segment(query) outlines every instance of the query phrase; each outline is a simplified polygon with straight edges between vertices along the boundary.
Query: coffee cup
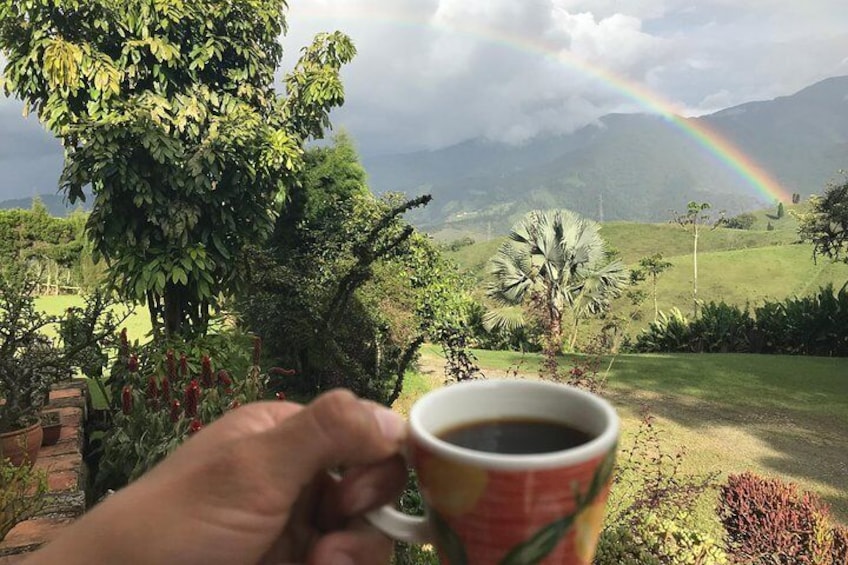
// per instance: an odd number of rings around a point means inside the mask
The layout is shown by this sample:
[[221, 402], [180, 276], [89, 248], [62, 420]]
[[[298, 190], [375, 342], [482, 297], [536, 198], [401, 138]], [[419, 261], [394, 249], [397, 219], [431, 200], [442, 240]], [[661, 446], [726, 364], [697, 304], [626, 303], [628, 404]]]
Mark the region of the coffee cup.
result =
[[614, 466], [620, 421], [610, 403], [593, 394], [570, 386], [541, 381], [523, 380], [480, 380], [451, 385], [430, 392], [415, 403], [410, 412], [407, 457], [411, 468], [415, 470], [426, 509], [426, 517], [412, 517], [386, 506], [368, 515], [370, 523], [397, 541], [435, 545], [441, 561], [452, 565], [479, 564], [525, 565], [538, 563], [590, 565], [599, 537]]

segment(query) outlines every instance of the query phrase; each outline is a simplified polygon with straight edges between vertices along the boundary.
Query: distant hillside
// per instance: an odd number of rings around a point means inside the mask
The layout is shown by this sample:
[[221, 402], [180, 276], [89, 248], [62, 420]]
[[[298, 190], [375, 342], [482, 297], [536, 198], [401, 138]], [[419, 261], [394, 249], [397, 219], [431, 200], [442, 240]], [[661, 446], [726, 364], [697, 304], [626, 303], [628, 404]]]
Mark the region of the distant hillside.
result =
[[[81, 203], [71, 206], [62, 196], [54, 194], [42, 194], [37, 197], [44, 203], [52, 217], [65, 217], [72, 211], [76, 209], [90, 210], [90, 202]], [[31, 209], [33, 200], [31, 197], [22, 198], [0, 201], [0, 209]]]
[[[568, 135], [540, 138], [518, 147], [477, 139], [440, 150], [363, 159], [374, 191], [402, 191], [412, 194], [431, 193], [435, 200], [423, 211], [410, 217], [426, 229], [503, 233], [524, 212], [533, 208], [566, 207], [600, 220], [656, 221], [666, 219], [669, 208], [682, 209], [689, 200], [705, 200], [732, 213], [774, 204], [758, 194], [743, 178], [661, 117], [641, 114], [607, 115], [597, 123]], [[791, 96], [737, 106], [708, 116], [691, 119], [723, 135], [772, 174], [787, 190], [807, 196], [821, 191], [840, 169], [848, 167], [848, 76], [824, 80]]]
[[[779, 220], [771, 219], [772, 210], [756, 211], [757, 225], [766, 226], [770, 221], [774, 229], [737, 230], [725, 228], [704, 232], [699, 243], [699, 297], [705, 301], [724, 301], [744, 307], [747, 303], [754, 307], [766, 300], [781, 300], [789, 296], [810, 294], [826, 283], [838, 288], [848, 282], [848, 265], [825, 260], [813, 261], [811, 245], [797, 242], [797, 222], [790, 212], [796, 208], [789, 205], [786, 216]], [[658, 301], [661, 311], [677, 307], [686, 313], [691, 312], [692, 264], [692, 238], [677, 225], [615, 222], [603, 224], [601, 233], [612, 249], [616, 250], [630, 268], [642, 257], [659, 252], [674, 266], [660, 277], [658, 285]], [[504, 238], [500, 237], [468, 245], [445, 253], [478, 280], [477, 295], [482, 298], [487, 277], [486, 265]], [[641, 309], [642, 321], [633, 324], [630, 332], [636, 332], [653, 320], [652, 304], [647, 300]], [[616, 308], [626, 310], [631, 307], [621, 300]]]

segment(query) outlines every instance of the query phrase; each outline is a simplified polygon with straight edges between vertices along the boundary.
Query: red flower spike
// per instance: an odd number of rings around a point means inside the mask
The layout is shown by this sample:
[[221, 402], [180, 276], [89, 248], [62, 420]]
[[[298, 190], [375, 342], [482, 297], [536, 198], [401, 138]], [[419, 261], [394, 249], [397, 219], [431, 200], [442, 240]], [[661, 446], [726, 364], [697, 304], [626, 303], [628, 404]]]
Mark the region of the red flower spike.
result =
[[200, 390], [198, 382], [196, 380], [192, 379], [186, 388], [184, 396], [185, 408], [185, 413], [187, 417], [193, 418], [197, 416], [197, 411], [200, 398]]
[[204, 387], [210, 387], [214, 385], [211, 365], [211, 361], [208, 355], [203, 355], [201, 363], [201, 381]]
[[180, 374], [182, 378], [186, 378], [188, 375], [188, 368], [187, 359], [185, 354], [181, 354], [180, 361]]
[[125, 415], [129, 415], [132, 411], [133, 405], [132, 390], [130, 386], [124, 385], [122, 392], [122, 411]]
[[297, 372], [293, 369], [288, 369], [277, 367], [271, 367], [268, 372], [270, 375], [279, 376], [293, 376]]
[[191, 435], [195, 434], [203, 428], [203, 425], [201, 421], [195, 418], [190, 423], [188, 432]]
[[235, 409], [241, 406], [241, 403], [236, 399], [237, 400], [233, 400], [229, 406], [230, 410]]
[[218, 371], [217, 376], [218, 383], [222, 385], [227, 387], [232, 385], [232, 381], [227, 371], [223, 369]]
[[139, 363], [138, 358], [135, 354], [131, 354], [128, 360], [128, 368], [129, 372], [134, 373], [138, 371]]
[[174, 356], [174, 351], [169, 349], [166, 354], [167, 376], [170, 380], [177, 380], [177, 375], [176, 364]]
[[150, 400], [154, 400], [158, 399], [159, 395], [159, 391], [157, 385], [156, 379], [154, 376], [150, 376], [148, 380], [147, 389], [147, 398]]
[[161, 380], [161, 395], [164, 401], [167, 402], [170, 400], [170, 383], [168, 377], [163, 377]]
[[275, 395], [276, 399], [280, 401], [284, 401], [286, 400], [286, 396], [284, 392], [277, 392]]
[[175, 399], [171, 402], [170, 418], [173, 423], [175, 423], [180, 420], [181, 414], [181, 405], [179, 401]]
[[120, 353], [121, 357], [127, 357], [129, 353], [129, 344], [127, 334], [127, 329], [125, 328], [120, 331]]
[[262, 342], [260, 337], [256, 336], [253, 341], [253, 365], [258, 366], [260, 362], [262, 347]]

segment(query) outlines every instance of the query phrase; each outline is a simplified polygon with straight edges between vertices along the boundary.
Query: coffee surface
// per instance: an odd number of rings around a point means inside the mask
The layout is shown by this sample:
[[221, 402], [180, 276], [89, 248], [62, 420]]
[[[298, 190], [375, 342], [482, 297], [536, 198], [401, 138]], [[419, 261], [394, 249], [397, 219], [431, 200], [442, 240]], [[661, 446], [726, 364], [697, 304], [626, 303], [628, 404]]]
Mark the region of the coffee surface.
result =
[[563, 423], [546, 420], [530, 419], [495, 419], [469, 423], [447, 429], [437, 435], [440, 439], [457, 446], [478, 451], [505, 454], [535, 454], [555, 452], [570, 449], [586, 443], [592, 439], [588, 433]]

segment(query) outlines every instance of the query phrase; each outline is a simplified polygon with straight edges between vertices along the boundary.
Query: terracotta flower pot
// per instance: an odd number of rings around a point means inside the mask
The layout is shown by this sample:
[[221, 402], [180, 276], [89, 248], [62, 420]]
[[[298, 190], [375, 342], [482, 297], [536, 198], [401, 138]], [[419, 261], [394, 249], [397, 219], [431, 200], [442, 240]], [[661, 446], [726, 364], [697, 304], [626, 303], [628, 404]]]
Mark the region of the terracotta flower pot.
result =
[[56, 444], [59, 439], [62, 427], [58, 412], [43, 412], [41, 418], [41, 422], [43, 433], [42, 446], [50, 446]]
[[39, 420], [36, 423], [26, 428], [5, 433], [0, 434], [0, 457], [8, 458], [13, 466], [20, 466], [26, 462], [29, 466], [35, 463], [42, 443], [43, 435], [43, 431]]

